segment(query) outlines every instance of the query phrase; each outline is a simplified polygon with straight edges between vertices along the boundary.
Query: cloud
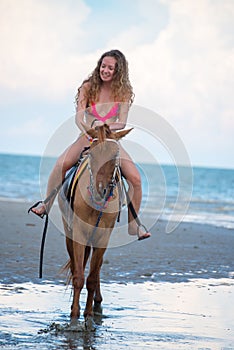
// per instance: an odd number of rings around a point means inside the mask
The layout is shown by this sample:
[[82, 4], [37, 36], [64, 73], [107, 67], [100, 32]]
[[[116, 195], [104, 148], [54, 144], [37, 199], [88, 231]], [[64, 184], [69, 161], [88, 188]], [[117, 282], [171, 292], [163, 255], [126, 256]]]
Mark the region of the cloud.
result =
[[83, 39], [84, 31], [82, 25], [89, 13], [89, 9], [82, 0], [72, 1], [50, 1], [24, 0], [17, 2], [14, 0], [2, 0], [0, 3], [0, 40], [1, 50], [0, 65], [1, 69], [0, 74], [0, 85], [5, 88], [13, 91], [22, 90], [27, 90], [29, 94], [44, 96], [48, 95], [53, 98], [56, 94], [63, 94], [68, 90], [71, 83], [71, 79], [72, 71], [76, 65], [81, 65], [77, 52]]
[[[234, 87], [234, 82], [232, 78], [234, 74], [234, 54], [232, 38], [234, 14], [233, 1], [212, 1], [200, 0], [196, 1], [177, 0], [162, 2], [168, 6], [169, 18], [167, 26], [159, 33], [153, 42], [130, 49], [128, 54], [136, 95], [136, 103], [151, 108], [168, 119], [181, 135], [192, 154], [196, 154], [196, 162], [202, 161], [204, 148], [212, 153], [216, 147], [220, 156], [223, 152], [230, 152], [230, 147], [234, 147], [232, 134], [234, 130], [234, 108], [232, 94]], [[149, 16], [153, 17], [153, 7], [146, 6]], [[122, 44], [127, 48], [127, 42]], [[144, 31], [143, 27], [138, 29]]]
[[233, 97], [234, 83], [233, 79], [234, 61], [233, 37], [234, 7], [232, 0], [157, 0], [136, 0], [133, 8], [130, 0], [122, 1], [112, 9], [111, 2], [105, 2], [105, 10], [98, 2], [98, 11], [93, 5], [87, 6], [93, 2], [83, 0], [71, 1], [22, 0], [20, 3], [13, 0], [1, 0], [0, 5], [0, 43], [1, 47], [0, 66], [0, 89], [4, 91], [1, 98], [14, 100], [19, 95], [25, 94], [28, 99], [44, 99], [54, 103], [73, 98], [75, 89], [92, 70], [103, 51], [118, 47], [125, 53], [129, 62], [131, 79], [136, 95], [136, 104], [149, 108], [166, 118], [181, 135], [195, 163], [209, 162], [209, 154], [216, 152], [222, 161], [222, 152], [226, 157], [234, 146], [233, 141], [234, 119]]

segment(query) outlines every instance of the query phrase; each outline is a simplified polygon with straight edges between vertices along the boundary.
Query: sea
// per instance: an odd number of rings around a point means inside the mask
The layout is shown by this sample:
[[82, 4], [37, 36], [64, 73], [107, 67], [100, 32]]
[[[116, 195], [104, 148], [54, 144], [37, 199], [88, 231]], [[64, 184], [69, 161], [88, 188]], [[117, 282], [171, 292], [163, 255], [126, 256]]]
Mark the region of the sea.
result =
[[[228, 169], [201, 167], [187, 167], [172, 165], [148, 164], [141, 163], [137, 165], [141, 175], [143, 195], [141, 210], [142, 214], [151, 218], [153, 223], [157, 220], [167, 220], [178, 223], [182, 221], [205, 224], [209, 224], [230, 229], [234, 229], [234, 169]], [[25, 155], [4, 154], [0, 154], [0, 162], [1, 166], [0, 177], [0, 200], [8, 200], [32, 203], [44, 198], [48, 176], [56, 160], [56, 158]], [[172, 224], [172, 229], [176, 226]]]

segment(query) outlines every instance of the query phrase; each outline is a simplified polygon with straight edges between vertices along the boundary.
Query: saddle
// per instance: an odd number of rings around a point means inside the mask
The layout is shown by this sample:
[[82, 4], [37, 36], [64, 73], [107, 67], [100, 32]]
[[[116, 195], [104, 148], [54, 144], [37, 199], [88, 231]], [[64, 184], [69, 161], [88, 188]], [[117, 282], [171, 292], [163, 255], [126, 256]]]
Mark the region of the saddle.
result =
[[71, 208], [72, 209], [73, 209], [75, 190], [79, 180], [82, 175], [88, 164], [88, 160], [87, 155], [81, 162], [71, 168], [69, 175], [65, 180], [61, 188], [60, 192], [60, 196], [64, 199], [70, 204]]

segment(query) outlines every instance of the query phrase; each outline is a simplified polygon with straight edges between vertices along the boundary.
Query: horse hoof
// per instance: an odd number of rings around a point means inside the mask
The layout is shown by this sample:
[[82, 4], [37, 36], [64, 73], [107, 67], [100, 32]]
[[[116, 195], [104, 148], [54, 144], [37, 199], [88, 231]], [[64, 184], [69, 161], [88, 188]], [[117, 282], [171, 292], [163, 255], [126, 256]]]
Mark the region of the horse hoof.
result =
[[96, 330], [96, 325], [94, 321], [92, 316], [87, 316], [85, 319], [85, 328], [86, 330], [91, 332]]
[[79, 322], [77, 318], [71, 318], [70, 322], [70, 326], [69, 324], [71, 330], [75, 330], [77, 328], [79, 324]]
[[101, 302], [94, 301], [93, 310], [94, 314], [98, 315], [102, 315], [102, 309]]
[[76, 308], [72, 308], [71, 310], [70, 317], [71, 320], [76, 320], [80, 318], [80, 310], [78, 307], [78, 311]]

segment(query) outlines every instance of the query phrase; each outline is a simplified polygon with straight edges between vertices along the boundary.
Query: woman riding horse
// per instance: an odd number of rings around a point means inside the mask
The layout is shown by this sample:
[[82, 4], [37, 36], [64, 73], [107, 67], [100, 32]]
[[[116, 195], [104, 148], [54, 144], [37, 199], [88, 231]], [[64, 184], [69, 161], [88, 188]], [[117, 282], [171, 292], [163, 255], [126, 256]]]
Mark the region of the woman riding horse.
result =
[[[94, 128], [105, 123], [109, 125], [111, 132], [125, 128], [129, 109], [133, 101], [134, 96], [131, 85], [129, 80], [128, 65], [126, 58], [119, 50], [111, 50], [103, 54], [99, 60], [96, 67], [88, 79], [85, 80], [79, 88], [76, 98], [77, 109], [76, 110], [76, 123], [82, 132], [76, 141], [66, 149], [58, 159], [50, 175], [47, 187], [47, 196], [63, 181], [66, 173], [77, 161], [84, 147], [89, 146], [90, 137], [84, 129], [83, 124], [88, 128]], [[139, 211], [142, 197], [141, 178], [139, 173], [129, 154], [120, 146], [120, 162], [122, 174], [126, 179], [129, 187], [128, 195], [137, 214]], [[128, 233], [131, 235], [137, 235], [141, 239], [150, 237], [151, 233], [142, 231], [142, 227], [139, 226], [130, 209], [128, 209]], [[42, 216], [47, 212], [48, 213], [53, 203], [54, 197], [47, 203], [42, 203], [39, 207], [30, 209], [37, 215]]]

